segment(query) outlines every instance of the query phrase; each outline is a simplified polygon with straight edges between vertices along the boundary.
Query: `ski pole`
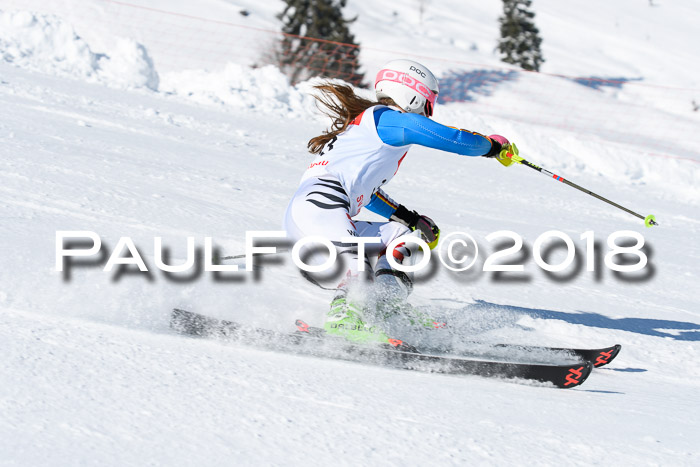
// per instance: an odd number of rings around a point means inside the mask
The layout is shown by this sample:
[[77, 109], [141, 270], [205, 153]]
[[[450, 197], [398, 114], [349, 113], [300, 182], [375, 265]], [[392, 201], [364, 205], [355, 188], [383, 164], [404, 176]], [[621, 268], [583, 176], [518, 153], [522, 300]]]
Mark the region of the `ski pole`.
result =
[[[645, 226], [650, 227], [659, 225], [656, 221], [654, 214], [647, 215], [646, 217], [620, 205], [601, 196], [566, 179], [534, 164], [526, 160], [518, 155], [518, 149], [513, 143], [509, 147], [505, 149], [499, 154], [498, 158], [500, 162], [507, 166], [514, 162], [527, 166], [545, 175], [579, 190], [635, 216], [645, 221]], [[506, 158], [513, 162], [505, 160]], [[513, 150], [512, 154], [509, 150]]]
[[[241, 259], [248, 257], [247, 256], [246, 254], [239, 254], [241, 255], [225, 256], [218, 259], [222, 260], [226, 260]], [[257, 256], [264, 256], [275, 255], [283, 253], [289, 251], [285, 249], [281, 249], [273, 253], [255, 253], [252, 255]]]
[[[275, 255], [287, 252], [290, 250], [282, 248], [273, 253], [253, 253], [254, 256], [264, 256]], [[241, 259], [246, 258], [247, 254], [241, 254], [239, 255], [227, 256], [219, 258], [217, 259], [222, 260], [226, 260]]]

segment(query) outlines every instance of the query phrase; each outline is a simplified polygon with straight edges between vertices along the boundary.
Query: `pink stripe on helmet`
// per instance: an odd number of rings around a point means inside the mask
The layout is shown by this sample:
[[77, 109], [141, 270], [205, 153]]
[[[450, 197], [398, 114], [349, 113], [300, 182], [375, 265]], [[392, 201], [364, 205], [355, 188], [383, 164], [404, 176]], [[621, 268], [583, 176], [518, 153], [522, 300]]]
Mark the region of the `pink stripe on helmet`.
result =
[[377, 82], [384, 81], [396, 82], [407, 86], [416, 91], [428, 100], [433, 106], [438, 96], [424, 84], [405, 73], [389, 69], [382, 69], [377, 75], [375, 86], [376, 88]]

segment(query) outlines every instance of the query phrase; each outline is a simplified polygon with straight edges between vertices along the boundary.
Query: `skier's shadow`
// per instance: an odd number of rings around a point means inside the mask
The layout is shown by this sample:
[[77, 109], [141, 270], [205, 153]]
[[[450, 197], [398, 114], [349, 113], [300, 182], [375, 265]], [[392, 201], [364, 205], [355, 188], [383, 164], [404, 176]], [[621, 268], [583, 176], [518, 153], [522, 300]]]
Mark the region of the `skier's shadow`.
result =
[[597, 90], [599, 90], [605, 87], [609, 87], [618, 89], [622, 89], [625, 84], [632, 81], [642, 81], [642, 78], [629, 78], [619, 77], [607, 78], [593, 76], [589, 77], [584, 77], [566, 78], [572, 81], [587, 87]]
[[482, 69], [477, 70], [463, 71], [450, 71], [443, 75], [440, 80], [440, 98], [441, 102], [463, 102], [474, 101], [476, 95], [488, 96], [492, 94], [496, 87], [503, 83], [516, 80], [519, 76], [518, 72], [510, 70], [506, 71]]
[[523, 315], [527, 315], [534, 318], [562, 320], [571, 324], [578, 324], [593, 327], [621, 330], [650, 336], [670, 338], [681, 341], [700, 341], [700, 324], [688, 322], [642, 318], [626, 318], [614, 319], [597, 313], [589, 312], [571, 313], [549, 310], [537, 309], [491, 303], [477, 299], [476, 303], [470, 304], [459, 312], [465, 316], [476, 311], [482, 311], [487, 314], [496, 313], [502, 318], [498, 321], [503, 322], [503, 317], [508, 315], [513, 323]]

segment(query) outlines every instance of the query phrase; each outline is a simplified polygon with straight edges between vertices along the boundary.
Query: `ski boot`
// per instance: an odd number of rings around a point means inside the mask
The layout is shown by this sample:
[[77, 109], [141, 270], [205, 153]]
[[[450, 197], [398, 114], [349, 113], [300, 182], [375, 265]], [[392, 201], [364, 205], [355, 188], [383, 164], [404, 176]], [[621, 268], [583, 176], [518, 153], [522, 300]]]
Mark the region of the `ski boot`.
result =
[[325, 331], [328, 335], [342, 337], [350, 341], [358, 343], [386, 343], [396, 346], [395, 339], [390, 339], [382, 330], [375, 326], [369, 326], [363, 320], [361, 308], [349, 301], [344, 294], [335, 298], [331, 303], [324, 326]]
[[[394, 269], [386, 258], [389, 253], [385, 251], [379, 256], [376, 267], [374, 287], [374, 297], [377, 319], [387, 324], [387, 329], [408, 327], [415, 328], [440, 328], [445, 327], [445, 323], [437, 321], [427, 314], [409, 304], [407, 300], [413, 289], [413, 274]], [[395, 247], [391, 254], [395, 261], [403, 265], [412, 265], [415, 259], [417, 251], [417, 247], [402, 243]]]
[[428, 314], [413, 306], [406, 301], [395, 297], [384, 297], [377, 300], [376, 304], [378, 317], [384, 322], [396, 324], [402, 323], [411, 327], [415, 328], [438, 329], [446, 327], [446, 323], [436, 320]]

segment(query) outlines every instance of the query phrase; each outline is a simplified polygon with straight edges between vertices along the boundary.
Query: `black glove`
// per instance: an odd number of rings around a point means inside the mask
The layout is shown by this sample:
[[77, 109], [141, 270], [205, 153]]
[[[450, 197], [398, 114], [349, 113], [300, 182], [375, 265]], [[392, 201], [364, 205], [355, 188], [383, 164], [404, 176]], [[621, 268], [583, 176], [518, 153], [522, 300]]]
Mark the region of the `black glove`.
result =
[[494, 140], [491, 141], [492, 144], [491, 148], [488, 153], [485, 154], [481, 157], [487, 157], [491, 158], [495, 157], [499, 155], [502, 149], [502, 145], [498, 142]]
[[495, 135], [495, 134], [488, 137], [491, 142], [491, 147], [488, 153], [485, 154], [481, 157], [494, 157], [498, 156], [503, 148], [503, 146], [509, 144], [508, 139], [500, 135]]
[[412, 231], [419, 230], [432, 250], [437, 245], [439, 237], [440, 230], [434, 221], [428, 217], [419, 214], [415, 211], [409, 211], [404, 205], [399, 205], [399, 206], [389, 220], [398, 222], [410, 228]]

